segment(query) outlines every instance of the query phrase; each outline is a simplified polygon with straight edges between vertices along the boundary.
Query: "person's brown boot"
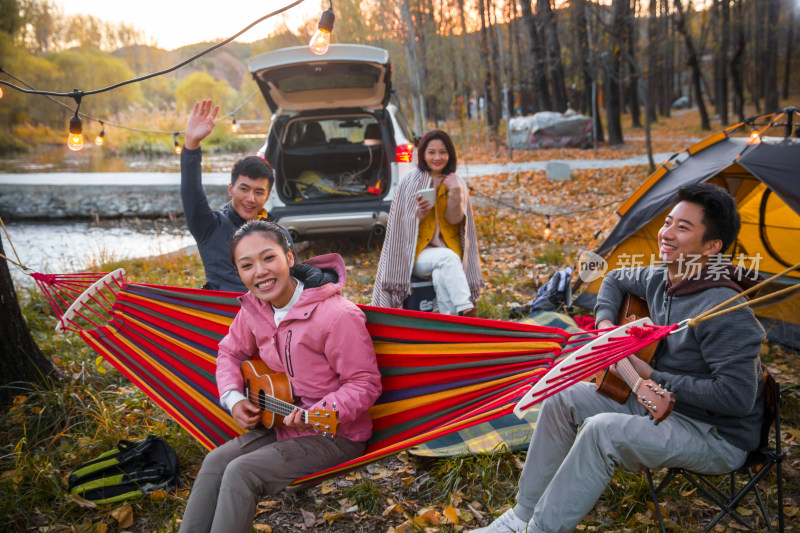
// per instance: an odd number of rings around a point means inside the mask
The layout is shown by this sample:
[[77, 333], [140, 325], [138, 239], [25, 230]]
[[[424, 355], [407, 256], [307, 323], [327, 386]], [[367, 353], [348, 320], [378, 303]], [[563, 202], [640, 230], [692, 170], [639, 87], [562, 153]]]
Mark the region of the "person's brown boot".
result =
[[459, 316], [473, 317], [477, 317], [476, 309], [474, 308], [469, 308], [471, 309], [461, 311], [457, 314], [459, 314]]

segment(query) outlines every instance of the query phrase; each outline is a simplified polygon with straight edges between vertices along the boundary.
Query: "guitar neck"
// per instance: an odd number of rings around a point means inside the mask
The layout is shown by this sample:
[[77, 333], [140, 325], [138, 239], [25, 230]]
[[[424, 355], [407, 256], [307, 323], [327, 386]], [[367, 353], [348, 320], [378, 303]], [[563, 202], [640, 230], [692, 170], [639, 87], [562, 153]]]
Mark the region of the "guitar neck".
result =
[[643, 380], [634, 368], [630, 361], [626, 357], [616, 363], [616, 368], [621, 377], [630, 388], [632, 393], [636, 394]]
[[250, 400], [257, 405], [259, 409], [283, 416], [288, 416], [294, 409], [298, 409], [303, 415], [303, 421], [308, 423], [308, 414], [307, 410], [298, 407], [293, 404], [284, 401], [271, 396], [266, 395], [254, 398], [251, 396]]

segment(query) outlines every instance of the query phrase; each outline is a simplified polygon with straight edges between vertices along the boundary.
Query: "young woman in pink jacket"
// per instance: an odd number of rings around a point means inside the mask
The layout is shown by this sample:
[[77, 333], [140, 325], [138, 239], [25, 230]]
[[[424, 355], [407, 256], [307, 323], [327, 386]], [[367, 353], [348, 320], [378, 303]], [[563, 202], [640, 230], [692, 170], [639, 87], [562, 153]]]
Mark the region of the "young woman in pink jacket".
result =
[[[259, 497], [279, 492], [295, 479], [336, 465], [362, 455], [373, 430], [368, 410], [381, 393], [381, 384], [373, 345], [367, 329], [364, 313], [340, 294], [346, 278], [344, 262], [338, 254], [327, 254], [297, 265], [280, 226], [268, 222], [254, 220], [241, 227], [231, 240], [231, 258], [249, 292], [240, 297], [241, 308], [219, 346], [216, 376], [222, 406], [230, 410], [236, 423], [249, 431], [207, 454], [195, 481], [180, 528], [180, 532], [249, 532]], [[297, 406], [276, 428], [268, 429], [259, 423], [260, 409], [244, 395], [244, 383], [240, 366], [257, 354], [272, 371], [287, 374]], [[301, 410], [318, 409], [337, 410], [339, 425], [336, 438], [321, 434], [304, 422]]]

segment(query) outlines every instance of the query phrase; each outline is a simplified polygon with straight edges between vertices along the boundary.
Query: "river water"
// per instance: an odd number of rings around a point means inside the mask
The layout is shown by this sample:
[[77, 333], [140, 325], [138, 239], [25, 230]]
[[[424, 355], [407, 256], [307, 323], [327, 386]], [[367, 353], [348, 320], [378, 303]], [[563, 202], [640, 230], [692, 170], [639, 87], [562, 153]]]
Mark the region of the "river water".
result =
[[[149, 256], [172, 252], [194, 244], [194, 240], [188, 231], [183, 218], [150, 220], [128, 219], [91, 221], [53, 220], [14, 222], [4, 222], [10, 238], [22, 264], [35, 271], [46, 273], [77, 272], [102, 262]], [[114, 157], [97, 149], [74, 152], [61, 148], [17, 156], [0, 158], [0, 173], [30, 174], [35, 175], [69, 172], [76, 178], [98, 172], [113, 173], [161, 172], [180, 173], [179, 157]], [[8, 264], [15, 284], [30, 286], [33, 280], [16, 266]], [[231, 162], [238, 157], [231, 155], [213, 159], [208, 167], [230, 168]], [[5, 255], [15, 260], [14, 252], [5, 233], [1, 231]]]

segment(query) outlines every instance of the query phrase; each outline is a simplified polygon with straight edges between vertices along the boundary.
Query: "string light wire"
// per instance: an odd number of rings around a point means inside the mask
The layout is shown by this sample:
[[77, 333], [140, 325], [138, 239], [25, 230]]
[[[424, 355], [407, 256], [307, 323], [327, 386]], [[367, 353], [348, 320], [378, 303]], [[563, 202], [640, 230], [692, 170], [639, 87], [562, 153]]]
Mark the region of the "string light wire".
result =
[[469, 190], [479, 196], [481, 196], [502, 206], [513, 210], [526, 213], [531, 215], [538, 216], [547, 217], [547, 219], [581, 213], [594, 211], [606, 207], [622, 202], [625, 199], [619, 199], [600, 205], [588, 208], [566, 211], [546, 213], [520, 207], [506, 203], [498, 199], [481, 192], [470, 186]]
[[78, 95], [83, 96], [97, 94], [115, 89], [128, 84], [140, 82], [145, 80], [172, 72], [221, 47], [229, 43], [237, 38], [253, 27], [267, 19], [282, 13], [296, 6], [306, 0], [297, 0], [256, 20], [237, 33], [207, 48], [185, 60], [173, 66], [166, 69], [123, 81], [108, 86], [103, 88], [84, 91], [75, 91], [66, 93], [62, 92], [46, 91], [31, 89], [26, 89], [0, 79], [0, 84], [10, 87], [20, 92], [28, 94], [33, 94], [57, 97], [69, 97], [74, 98]]

